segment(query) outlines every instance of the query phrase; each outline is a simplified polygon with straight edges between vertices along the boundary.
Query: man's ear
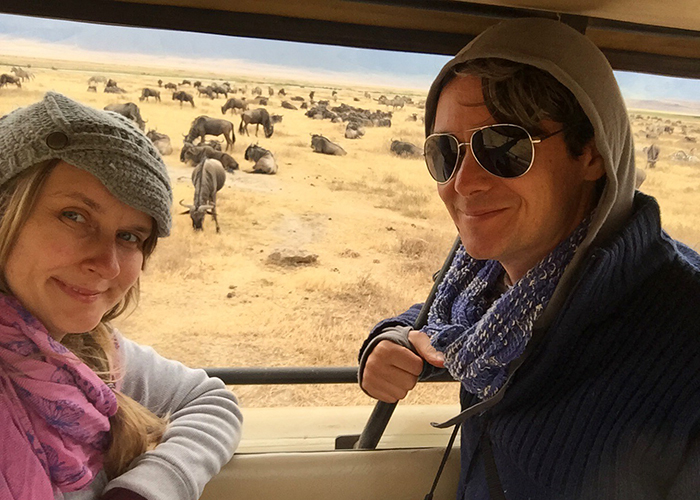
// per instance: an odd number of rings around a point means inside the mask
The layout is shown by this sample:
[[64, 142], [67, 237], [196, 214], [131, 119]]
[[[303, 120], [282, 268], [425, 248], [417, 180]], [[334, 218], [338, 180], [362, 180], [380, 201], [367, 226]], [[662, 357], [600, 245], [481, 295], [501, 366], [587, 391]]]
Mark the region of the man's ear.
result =
[[579, 159], [581, 161], [584, 174], [584, 180], [595, 181], [605, 176], [606, 174], [604, 161], [595, 144], [595, 138], [592, 138], [583, 148], [583, 152]]

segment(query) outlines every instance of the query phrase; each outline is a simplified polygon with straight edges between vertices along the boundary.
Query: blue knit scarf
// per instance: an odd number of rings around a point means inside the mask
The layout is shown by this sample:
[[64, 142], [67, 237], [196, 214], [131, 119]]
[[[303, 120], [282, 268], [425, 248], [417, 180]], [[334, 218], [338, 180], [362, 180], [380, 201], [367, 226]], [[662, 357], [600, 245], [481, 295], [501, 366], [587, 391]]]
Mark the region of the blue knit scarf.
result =
[[428, 324], [422, 329], [431, 339], [432, 345], [445, 355], [445, 366], [453, 377], [461, 382], [467, 391], [484, 399], [493, 395], [502, 387], [507, 378], [509, 364], [522, 355], [532, 335], [534, 324], [546, 307], [563, 273], [586, 234], [590, 220], [590, 215], [562, 242], [545, 258], [498, 298], [499, 281], [505, 271], [499, 262], [492, 260], [475, 260], [467, 254], [463, 246], [458, 249], [452, 264], [439, 287], [428, 317]]

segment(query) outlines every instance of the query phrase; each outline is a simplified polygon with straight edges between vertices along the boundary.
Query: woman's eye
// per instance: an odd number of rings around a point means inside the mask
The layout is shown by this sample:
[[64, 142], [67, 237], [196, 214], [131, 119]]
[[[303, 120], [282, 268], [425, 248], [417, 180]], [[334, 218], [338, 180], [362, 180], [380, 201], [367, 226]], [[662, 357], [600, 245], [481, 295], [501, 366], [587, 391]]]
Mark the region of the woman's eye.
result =
[[121, 232], [117, 234], [119, 238], [129, 243], [139, 243], [142, 241], [141, 240], [138, 236], [133, 233], [127, 232]]
[[86, 222], [86, 220], [84, 216], [77, 212], [68, 210], [62, 212], [62, 216], [74, 221], [77, 222], [81, 223]]

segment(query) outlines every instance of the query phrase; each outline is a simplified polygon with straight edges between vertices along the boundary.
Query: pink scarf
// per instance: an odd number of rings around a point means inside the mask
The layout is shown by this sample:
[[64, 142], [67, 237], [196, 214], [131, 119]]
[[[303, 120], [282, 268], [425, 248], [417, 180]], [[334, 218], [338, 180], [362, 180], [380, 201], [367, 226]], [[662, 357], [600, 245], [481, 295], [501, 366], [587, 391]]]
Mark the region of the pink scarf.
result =
[[102, 468], [103, 457], [109, 443], [109, 417], [117, 412], [117, 402], [114, 393], [94, 372], [65, 347], [50, 336], [44, 326], [25, 309], [16, 298], [0, 295], [0, 473], [0, 500], [22, 500], [51, 499], [60, 492], [77, 491], [87, 486]]

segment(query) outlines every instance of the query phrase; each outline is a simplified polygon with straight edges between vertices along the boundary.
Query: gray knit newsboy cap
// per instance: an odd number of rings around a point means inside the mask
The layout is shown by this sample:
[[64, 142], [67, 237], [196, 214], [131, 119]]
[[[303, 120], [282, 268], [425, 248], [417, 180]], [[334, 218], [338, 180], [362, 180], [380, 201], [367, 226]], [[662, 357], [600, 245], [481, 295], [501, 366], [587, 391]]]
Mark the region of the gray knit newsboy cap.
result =
[[0, 119], [0, 185], [31, 166], [56, 157], [97, 177], [118, 200], [156, 219], [159, 237], [169, 236], [172, 222], [171, 218], [172, 192], [166, 167], [151, 141], [126, 118], [113, 112], [102, 111], [86, 106], [55, 92], [48, 92], [41, 101], [13, 111]]

